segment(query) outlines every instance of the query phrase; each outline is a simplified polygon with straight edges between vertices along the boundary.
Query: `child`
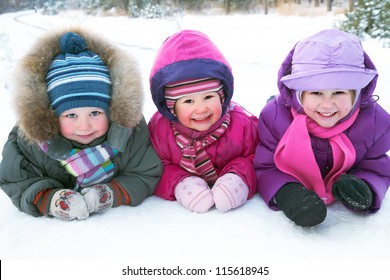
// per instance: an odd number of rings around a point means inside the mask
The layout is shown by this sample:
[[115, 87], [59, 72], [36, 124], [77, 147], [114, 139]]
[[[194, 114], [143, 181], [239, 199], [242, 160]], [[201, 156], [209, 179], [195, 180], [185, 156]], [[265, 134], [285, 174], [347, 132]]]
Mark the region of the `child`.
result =
[[260, 143], [256, 151], [255, 162], [259, 193], [271, 209], [281, 209], [285, 215], [298, 225], [305, 227], [315, 226], [324, 221], [327, 213], [326, 205], [338, 199], [348, 208], [361, 213], [373, 213], [378, 211], [390, 183], [390, 159], [386, 154], [390, 147], [390, 116], [376, 101], [373, 94], [377, 80], [377, 72], [371, 60], [364, 51], [358, 37], [338, 30], [324, 30], [297, 43], [282, 64], [278, 74], [278, 86], [281, 94], [271, 100], [260, 113], [259, 124]]
[[198, 31], [184, 30], [168, 38], [161, 47], [154, 62], [150, 77], [151, 93], [158, 110], [148, 124], [153, 145], [163, 162], [164, 168], [162, 177], [154, 194], [168, 200], [177, 200], [185, 207], [194, 212], [202, 213], [208, 211], [214, 204], [219, 211], [225, 212], [242, 205], [256, 193], [256, 179], [253, 163], [254, 152], [258, 141], [257, 130], [257, 119], [238, 105], [231, 102], [233, 91], [233, 78], [230, 66], [222, 54], [206, 35]]
[[3, 149], [3, 159], [0, 166], [0, 184], [3, 191], [7, 194], [18, 209], [33, 216], [53, 216], [64, 220], [87, 219], [91, 213], [108, 211], [111, 207], [123, 205], [136, 206], [153, 193], [162, 171], [162, 165], [150, 142], [147, 126], [142, 114], [143, 97], [139, 71], [133, 59], [109, 43], [84, 30], [73, 29], [68, 32], [63, 31], [50, 33], [41, 39], [21, 61], [15, 83], [18, 123], [12, 130]]

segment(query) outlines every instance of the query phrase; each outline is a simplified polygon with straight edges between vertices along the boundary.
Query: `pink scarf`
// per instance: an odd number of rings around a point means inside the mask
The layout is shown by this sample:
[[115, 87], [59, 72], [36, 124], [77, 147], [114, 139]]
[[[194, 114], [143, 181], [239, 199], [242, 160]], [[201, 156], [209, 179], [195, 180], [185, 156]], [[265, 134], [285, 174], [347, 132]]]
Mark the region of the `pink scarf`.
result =
[[[293, 121], [283, 136], [277, 147], [274, 158], [276, 166], [282, 171], [297, 178], [306, 188], [315, 191], [326, 204], [329, 204], [335, 200], [332, 194], [332, 188], [333, 184], [339, 175], [351, 168], [354, 163], [356, 156], [356, 152], [350, 140], [343, 132], [353, 124], [359, 114], [359, 108], [348, 119], [341, 123], [330, 128], [325, 128], [320, 126], [314, 121], [305, 115], [296, 113], [295, 111], [291, 110], [294, 117]], [[314, 155], [311, 144], [309, 133], [319, 138], [328, 139], [332, 149], [333, 157], [333, 168], [323, 179]]]
[[192, 139], [179, 132], [174, 123], [172, 121], [172, 127], [175, 137], [176, 142], [182, 151], [182, 156], [180, 166], [186, 170], [202, 178], [209, 184], [213, 184], [218, 177], [218, 175], [208, 155], [205, 150], [205, 148], [213, 143], [221, 137], [224, 133], [228, 127], [230, 122], [230, 114], [231, 113], [227, 112], [224, 117], [219, 127], [209, 133], [205, 136], [198, 139]]

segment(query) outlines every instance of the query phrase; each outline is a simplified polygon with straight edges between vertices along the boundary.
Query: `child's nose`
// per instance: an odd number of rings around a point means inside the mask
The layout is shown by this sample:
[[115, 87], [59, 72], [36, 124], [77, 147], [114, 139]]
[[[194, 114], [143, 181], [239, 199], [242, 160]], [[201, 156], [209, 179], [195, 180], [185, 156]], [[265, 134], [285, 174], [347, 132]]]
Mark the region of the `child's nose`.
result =
[[89, 119], [90, 118], [79, 118], [78, 126], [80, 130], [86, 130], [90, 128], [91, 126]]
[[197, 112], [203, 112], [207, 110], [207, 107], [205, 103], [204, 102], [200, 102], [197, 104], [196, 111]]
[[333, 98], [331, 97], [333, 96], [323, 96], [321, 104], [324, 107], [332, 107], [334, 102]]

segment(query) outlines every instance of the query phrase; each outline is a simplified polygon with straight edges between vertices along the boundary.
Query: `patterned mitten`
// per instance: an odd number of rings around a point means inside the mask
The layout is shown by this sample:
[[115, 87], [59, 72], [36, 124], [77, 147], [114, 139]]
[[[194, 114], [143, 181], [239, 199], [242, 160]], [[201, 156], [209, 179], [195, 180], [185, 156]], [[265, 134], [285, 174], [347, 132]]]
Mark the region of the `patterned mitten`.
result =
[[181, 181], [175, 188], [175, 196], [177, 200], [185, 207], [194, 212], [201, 213], [207, 212], [214, 204], [214, 203], [211, 191], [207, 183], [202, 179], [196, 176], [190, 176]]
[[96, 185], [89, 187], [87, 187], [81, 190], [81, 194], [83, 194], [87, 205], [88, 211], [89, 213], [96, 212], [104, 212], [110, 209], [113, 205], [113, 192], [110, 188], [110, 187], [105, 184], [100, 184], [102, 185]]
[[230, 210], [238, 207], [242, 205], [246, 202], [249, 193], [249, 189], [247, 186], [239, 176], [233, 173], [226, 173], [226, 174], [217, 179], [212, 189], [213, 196], [216, 207], [220, 212], [226, 212]]
[[62, 189], [56, 192], [55, 192], [51, 200], [49, 213], [53, 216], [60, 219], [65, 220], [72, 220], [77, 219], [82, 220], [88, 218], [89, 216], [86, 203], [83, 196], [79, 193], [73, 190], [67, 189]]

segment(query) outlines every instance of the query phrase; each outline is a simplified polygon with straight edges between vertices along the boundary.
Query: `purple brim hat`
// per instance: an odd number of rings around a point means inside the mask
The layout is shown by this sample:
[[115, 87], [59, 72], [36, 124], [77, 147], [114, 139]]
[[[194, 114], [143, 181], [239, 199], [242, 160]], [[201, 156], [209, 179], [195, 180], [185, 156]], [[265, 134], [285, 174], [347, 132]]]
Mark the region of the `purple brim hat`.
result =
[[360, 41], [356, 36], [337, 30], [324, 30], [296, 44], [292, 59], [292, 69], [291, 74], [281, 78], [281, 80], [288, 88], [298, 90], [313, 90], [336, 89], [361, 89], [368, 85], [377, 74], [375, 70], [365, 68], [364, 61], [364, 52]]

